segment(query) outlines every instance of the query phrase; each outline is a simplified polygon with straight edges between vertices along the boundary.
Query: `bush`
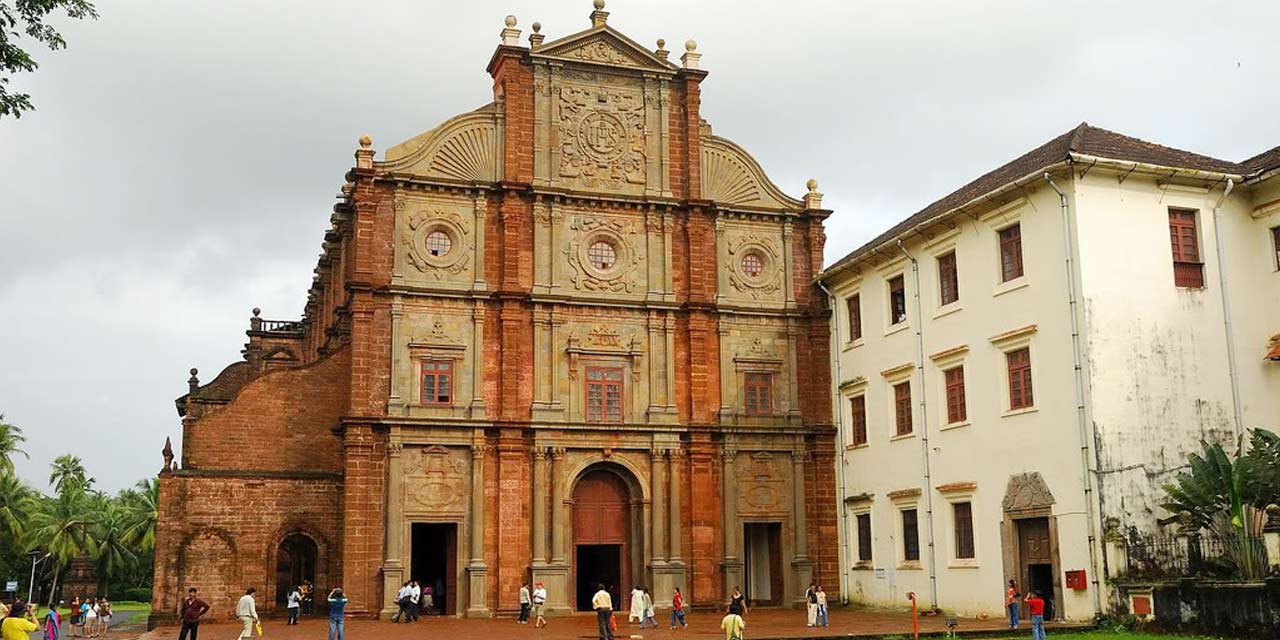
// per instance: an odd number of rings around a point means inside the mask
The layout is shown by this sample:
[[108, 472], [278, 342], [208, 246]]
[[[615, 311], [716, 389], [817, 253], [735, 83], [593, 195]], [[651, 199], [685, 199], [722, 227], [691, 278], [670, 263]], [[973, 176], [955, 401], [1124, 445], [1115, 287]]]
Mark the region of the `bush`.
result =
[[132, 601], [147, 603], [151, 602], [152, 596], [152, 589], [144, 587], [124, 588], [121, 600]]

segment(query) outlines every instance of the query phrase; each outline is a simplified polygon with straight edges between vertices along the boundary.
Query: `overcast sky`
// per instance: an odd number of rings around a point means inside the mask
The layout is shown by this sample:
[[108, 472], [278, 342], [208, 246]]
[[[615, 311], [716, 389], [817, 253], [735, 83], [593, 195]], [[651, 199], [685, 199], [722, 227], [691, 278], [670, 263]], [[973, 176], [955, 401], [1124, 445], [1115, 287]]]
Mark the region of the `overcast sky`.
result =
[[[273, 320], [299, 317], [331, 206], [360, 135], [368, 133], [379, 151], [492, 99], [486, 67], [507, 13], [516, 15], [525, 38], [536, 19], [550, 40], [588, 27], [591, 0], [398, 2], [99, 0], [100, 21], [59, 23], [70, 47], [58, 53], [32, 48], [41, 68], [12, 82], [32, 95], [38, 110], [0, 125], [0, 411], [26, 431], [31, 461], [18, 460], [20, 474], [45, 489], [51, 458], [69, 451], [83, 457], [102, 488], [117, 490], [160, 470], [163, 438], [181, 436], [173, 399], [186, 391], [187, 369], [198, 366], [205, 382], [238, 358], [252, 306]], [[783, 189], [799, 197], [806, 179], [816, 176], [834, 214], [828, 222], [828, 263], [934, 199], [1084, 120], [1098, 126], [1227, 159], [1240, 159], [1279, 144], [1280, 2], [1009, 2], [609, 0], [610, 23], [647, 47], [662, 36], [677, 59], [687, 38], [696, 38], [709, 76], [703, 84], [702, 114], [720, 134], [750, 150]]]

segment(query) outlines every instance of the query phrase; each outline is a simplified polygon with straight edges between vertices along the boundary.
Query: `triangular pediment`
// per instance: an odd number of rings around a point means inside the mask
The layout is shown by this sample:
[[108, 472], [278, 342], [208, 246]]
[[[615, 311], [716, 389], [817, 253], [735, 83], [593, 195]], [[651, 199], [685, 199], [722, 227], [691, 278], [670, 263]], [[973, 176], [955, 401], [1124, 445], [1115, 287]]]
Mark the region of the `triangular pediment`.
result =
[[619, 32], [607, 26], [586, 30], [549, 43], [535, 50], [532, 55], [604, 65], [647, 69], [674, 72], [677, 68], [673, 64], [660, 58], [653, 53]]

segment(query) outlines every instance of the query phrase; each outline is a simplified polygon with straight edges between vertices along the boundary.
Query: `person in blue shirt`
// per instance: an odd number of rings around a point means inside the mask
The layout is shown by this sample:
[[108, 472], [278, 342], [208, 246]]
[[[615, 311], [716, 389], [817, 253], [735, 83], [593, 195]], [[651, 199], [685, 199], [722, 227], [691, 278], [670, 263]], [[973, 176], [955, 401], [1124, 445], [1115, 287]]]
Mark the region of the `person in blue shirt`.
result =
[[345, 596], [341, 587], [336, 587], [330, 593], [328, 597], [329, 609], [329, 629], [328, 640], [344, 640], [344, 630], [345, 610], [348, 600]]

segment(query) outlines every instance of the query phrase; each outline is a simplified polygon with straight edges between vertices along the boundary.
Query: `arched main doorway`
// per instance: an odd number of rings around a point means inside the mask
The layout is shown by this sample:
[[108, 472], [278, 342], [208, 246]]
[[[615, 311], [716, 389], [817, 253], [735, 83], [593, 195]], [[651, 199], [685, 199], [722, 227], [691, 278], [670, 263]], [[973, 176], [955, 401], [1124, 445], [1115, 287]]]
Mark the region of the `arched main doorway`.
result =
[[621, 475], [626, 471], [611, 465], [601, 465], [589, 469], [581, 475], [573, 490], [573, 530], [574, 578], [576, 585], [576, 608], [581, 611], [591, 611], [591, 599], [598, 583], [606, 585], [614, 596], [615, 607], [621, 607], [620, 594], [630, 590], [632, 540], [631, 489]]
[[276, 603], [284, 606], [290, 588], [306, 581], [314, 585], [316, 581], [316, 566], [318, 551], [315, 541], [305, 534], [295, 532], [285, 537], [281, 542], [277, 551], [276, 572]]

